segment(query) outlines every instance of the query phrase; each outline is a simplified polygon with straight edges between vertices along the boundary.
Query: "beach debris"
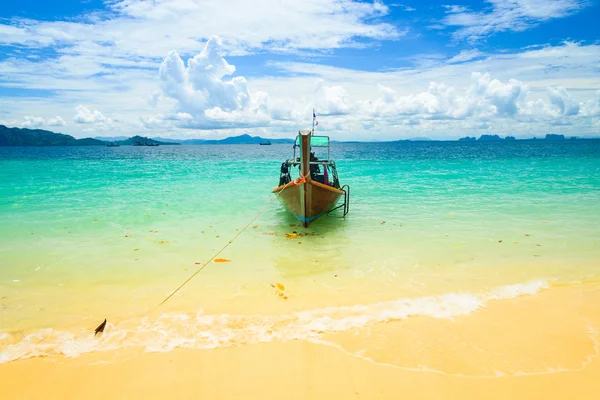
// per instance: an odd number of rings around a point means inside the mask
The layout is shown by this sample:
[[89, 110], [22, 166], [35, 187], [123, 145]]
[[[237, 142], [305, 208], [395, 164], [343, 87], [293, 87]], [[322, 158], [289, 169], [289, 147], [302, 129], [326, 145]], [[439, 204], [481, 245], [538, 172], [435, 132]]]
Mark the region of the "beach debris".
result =
[[546, 221], [542, 221], [542, 224], [547, 224], [547, 222]]
[[532, 236], [529, 234], [525, 234], [525, 236]]
[[300, 245], [303, 243], [300, 241], [297, 243]]
[[500, 240], [499, 239], [498, 243], [502, 243], [504, 241]]
[[92, 222], [98, 222], [98, 220], [96, 219]]
[[230, 262], [231, 260], [223, 258], [218, 258], [214, 260], [214, 262], [219, 263], [223, 263]]
[[139, 248], [136, 248], [132, 251], [139, 251]]
[[536, 244], [536, 246], [541, 247], [541, 245], [540, 244]]
[[105, 318], [104, 320], [95, 330], [94, 336], [95, 336], [99, 333], [103, 333], [104, 329], [106, 325], [107, 321]]
[[287, 239], [296, 239], [305, 236], [316, 236], [319, 234], [315, 233], [306, 232], [308, 233], [298, 233], [295, 231], [292, 233], [287, 233], [285, 234]]
[[260, 225], [257, 225], [253, 226], [253, 229], [259, 228], [257, 227]]
[[271, 287], [276, 288], [277, 290], [276, 292], [279, 297], [285, 300], [287, 300], [288, 299], [287, 294], [286, 296], [284, 292], [285, 288], [284, 285], [280, 283], [276, 283], [276, 285], [271, 284]]
[[165, 206], [168, 206], [168, 204], [165, 204]]
[[195, 262], [196, 266], [197, 265], [203, 264], [200, 262]]
[[148, 217], [152, 216], [150, 215], [152, 214], [147, 214]]
[[381, 225], [385, 224], [385, 221], [383, 221], [379, 224], [383, 224]]

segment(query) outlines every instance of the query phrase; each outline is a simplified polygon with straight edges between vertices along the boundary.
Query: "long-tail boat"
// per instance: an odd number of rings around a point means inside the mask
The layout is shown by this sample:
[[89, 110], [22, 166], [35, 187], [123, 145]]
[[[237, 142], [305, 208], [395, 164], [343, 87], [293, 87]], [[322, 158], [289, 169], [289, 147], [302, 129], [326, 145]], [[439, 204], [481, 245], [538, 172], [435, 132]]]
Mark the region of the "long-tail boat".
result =
[[[299, 131], [294, 144], [294, 157], [282, 163], [279, 185], [273, 191], [287, 210], [303, 223], [304, 227], [308, 227], [313, 221], [335, 209], [343, 207], [344, 217], [348, 211], [349, 186], [340, 186], [335, 162], [330, 157], [330, 141], [328, 136], [314, 136], [314, 129]], [[327, 160], [319, 160], [311, 150], [316, 147], [327, 147]], [[293, 180], [290, 175], [292, 171], [299, 168], [299, 177]], [[345, 204], [337, 205], [343, 196]], [[299, 158], [295, 153], [299, 148]]]

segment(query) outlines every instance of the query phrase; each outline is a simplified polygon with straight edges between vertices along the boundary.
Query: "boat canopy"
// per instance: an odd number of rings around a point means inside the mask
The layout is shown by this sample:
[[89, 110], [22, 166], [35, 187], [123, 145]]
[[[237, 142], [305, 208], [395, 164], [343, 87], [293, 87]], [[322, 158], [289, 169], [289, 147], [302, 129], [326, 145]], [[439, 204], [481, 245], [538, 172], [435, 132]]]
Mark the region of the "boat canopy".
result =
[[[310, 139], [310, 143], [311, 147], [329, 147], [329, 137], [327, 136], [316, 136], [312, 135]], [[298, 147], [300, 144], [301, 136], [298, 136], [295, 143]]]

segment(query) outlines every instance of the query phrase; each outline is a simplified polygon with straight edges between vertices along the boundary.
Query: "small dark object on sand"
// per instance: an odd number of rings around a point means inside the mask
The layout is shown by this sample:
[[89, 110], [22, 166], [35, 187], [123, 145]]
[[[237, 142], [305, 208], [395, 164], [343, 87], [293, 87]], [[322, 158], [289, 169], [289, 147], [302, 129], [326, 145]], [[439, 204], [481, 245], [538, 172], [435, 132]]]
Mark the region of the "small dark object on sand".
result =
[[106, 318], [95, 330], [95, 334], [93, 335], [95, 336], [99, 333], [103, 333], [105, 327], [107, 322]]

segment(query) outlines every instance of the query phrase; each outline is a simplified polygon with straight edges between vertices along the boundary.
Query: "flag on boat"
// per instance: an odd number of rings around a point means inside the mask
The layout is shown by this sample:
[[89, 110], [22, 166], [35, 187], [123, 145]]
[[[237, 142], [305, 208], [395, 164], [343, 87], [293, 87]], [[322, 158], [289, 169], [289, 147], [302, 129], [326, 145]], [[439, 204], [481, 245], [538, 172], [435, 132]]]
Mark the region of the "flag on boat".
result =
[[318, 121], [316, 119], [316, 115], [314, 111], [313, 112], [313, 122], [314, 126], [317, 126], [318, 125]]

